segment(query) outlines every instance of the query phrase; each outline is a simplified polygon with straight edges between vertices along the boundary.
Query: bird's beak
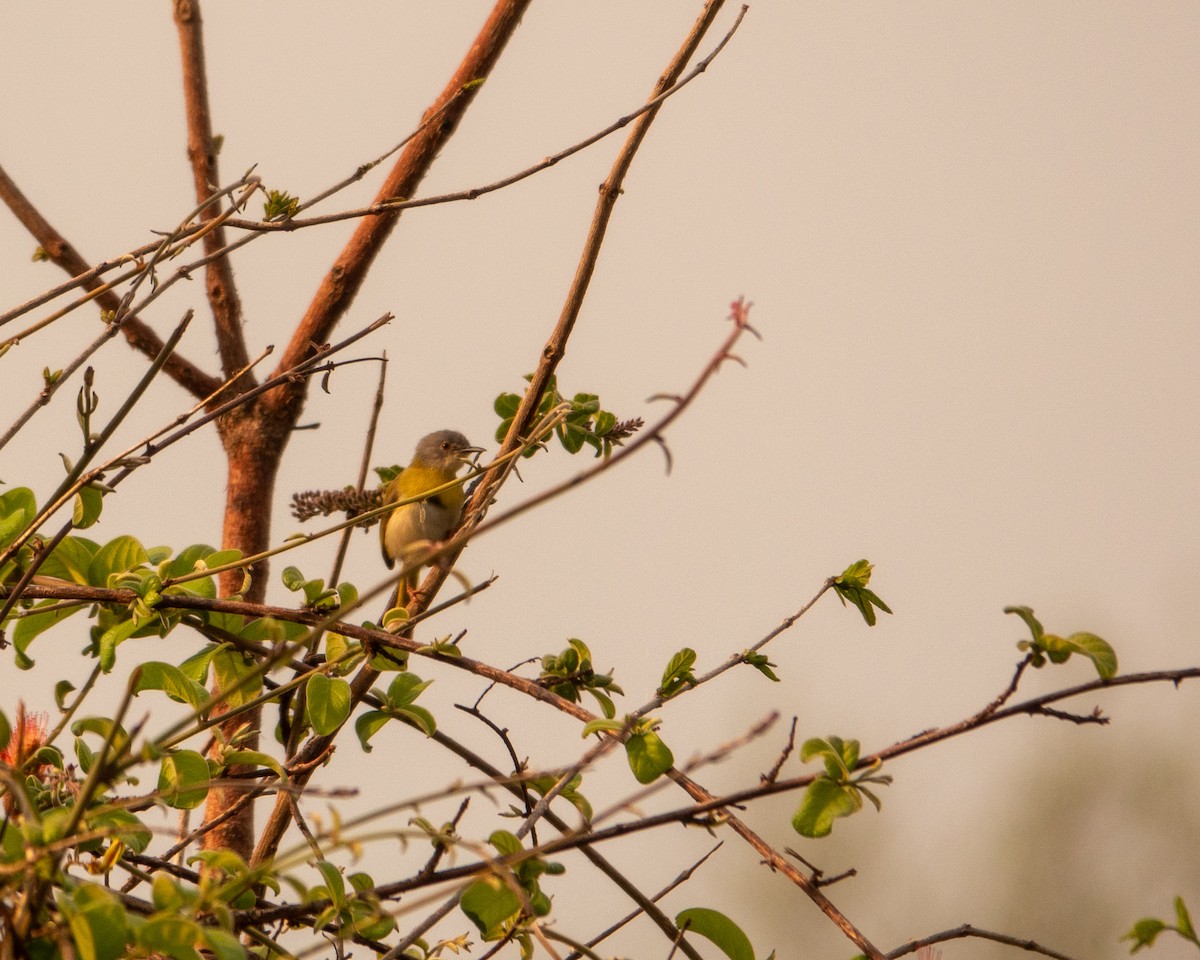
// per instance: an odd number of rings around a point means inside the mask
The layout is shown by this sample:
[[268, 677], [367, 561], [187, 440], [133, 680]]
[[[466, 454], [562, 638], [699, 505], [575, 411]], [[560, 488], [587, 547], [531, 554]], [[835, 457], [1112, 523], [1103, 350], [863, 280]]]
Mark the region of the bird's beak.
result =
[[466, 464], [473, 464], [478, 455], [484, 452], [484, 447], [469, 446], [462, 449], [460, 456], [460, 460]]

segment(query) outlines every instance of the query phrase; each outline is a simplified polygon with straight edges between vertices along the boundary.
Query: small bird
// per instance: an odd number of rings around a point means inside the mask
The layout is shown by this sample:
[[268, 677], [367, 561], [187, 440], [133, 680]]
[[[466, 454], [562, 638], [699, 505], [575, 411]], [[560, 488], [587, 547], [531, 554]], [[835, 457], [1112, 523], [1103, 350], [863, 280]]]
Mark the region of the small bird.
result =
[[[444, 539], [460, 518], [464, 499], [463, 486], [457, 485], [441, 491], [428, 499], [400, 506], [383, 518], [380, 527], [381, 554], [390, 570], [398, 559], [404, 567], [411, 566], [398, 587], [396, 605], [406, 605], [408, 597], [417, 587], [421, 553], [433, 543]], [[385, 488], [383, 499], [384, 505], [418, 497], [454, 479], [462, 466], [471, 464], [471, 456], [482, 452], [482, 448], [471, 445], [463, 434], [452, 430], [442, 430], [427, 435], [418, 442], [412, 461]]]

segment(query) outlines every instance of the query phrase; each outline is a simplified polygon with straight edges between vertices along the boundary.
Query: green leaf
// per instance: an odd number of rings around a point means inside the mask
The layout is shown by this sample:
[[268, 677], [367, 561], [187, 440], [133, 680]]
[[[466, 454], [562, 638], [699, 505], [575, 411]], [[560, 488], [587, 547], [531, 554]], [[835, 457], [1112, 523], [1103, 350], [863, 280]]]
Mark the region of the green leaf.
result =
[[195, 561], [192, 568], [192, 572], [214, 568], [237, 562], [243, 557], [243, 551], [236, 549], [227, 549], [212, 552], [202, 558]]
[[[172, 557], [169, 553], [157, 561], [159, 574], [164, 579], [179, 577], [205, 568], [203, 560], [213, 554], [215, 550], [208, 544], [193, 544], [184, 548]], [[156, 551], [147, 551], [153, 554]]]
[[230, 765], [258, 766], [269, 769], [282, 779], [286, 779], [286, 774], [280, 762], [268, 754], [253, 750], [231, 750], [224, 754], [225, 764]]
[[1121, 939], [1133, 941], [1130, 951], [1131, 955], [1144, 947], [1152, 946], [1159, 935], [1169, 928], [1164, 921], [1154, 918], [1145, 918], [1136, 922], [1129, 932], [1123, 935]]
[[1177, 896], [1174, 902], [1177, 920], [1177, 929], [1181, 935], [1195, 942], [1197, 941], [1197, 935], [1185, 903], [1181, 897]]
[[425, 681], [415, 674], [407, 672], [396, 676], [389, 686], [386, 699], [390, 705], [397, 708], [406, 706], [416, 701], [419, 696], [433, 681]]
[[836, 736], [831, 736], [826, 739], [812, 738], [803, 743], [800, 752], [801, 762], [807, 762], [816, 757], [823, 758], [828, 775], [836, 780], [844, 780], [856, 766], [859, 752], [859, 742], [855, 740], [845, 741]]
[[581, 430], [568, 422], [562, 424], [557, 428], [560, 441], [564, 448], [571, 454], [577, 453], [584, 445], [587, 435]]
[[342, 634], [331, 631], [325, 634], [324, 642], [326, 662], [333, 665], [332, 670], [335, 675], [344, 676], [351, 672], [362, 661], [362, 646], [356, 641], [352, 641]]
[[74, 743], [74, 750], [81, 769], [86, 774], [90, 773], [95, 760], [95, 755], [88, 743], [81, 737], [76, 737]]
[[825, 776], [820, 776], [809, 785], [799, 807], [792, 820], [792, 826], [800, 835], [811, 838], [827, 836], [831, 832], [834, 822], [837, 818], [851, 815], [861, 809], [862, 802], [855, 787], [837, 783]]
[[521, 401], [521, 397], [513, 393], [502, 393], [496, 397], [493, 405], [495, 413], [503, 419], [511, 419], [516, 413], [519, 407]]
[[4, 712], [0, 709], [0, 744], [6, 745], [10, 742], [12, 734], [11, 726]]
[[494, 941], [505, 935], [508, 927], [520, 914], [521, 902], [516, 893], [499, 877], [489, 876], [475, 881], [464, 891], [460, 900], [460, 909], [475, 924], [484, 941]]
[[28, 669], [34, 665], [34, 661], [27, 656], [27, 650], [32, 641], [43, 632], [81, 610], [87, 609], [83, 605], [63, 607], [42, 613], [37, 612], [39, 608], [53, 606], [60, 601], [46, 600], [36, 603], [31, 612], [25, 614], [17, 621], [12, 638], [18, 654], [17, 663], [22, 669]]
[[101, 547], [92, 560], [89, 566], [87, 581], [91, 586], [108, 587], [108, 577], [114, 574], [128, 571], [149, 561], [148, 553], [138, 540], [127, 535], [118, 537]]
[[321, 860], [314, 864], [322, 876], [326, 895], [334, 907], [339, 910], [345, 905], [345, 881], [341, 872], [334, 864]]
[[89, 486], [80, 489], [77, 493], [74, 500], [72, 525], [77, 529], [86, 529], [97, 522], [101, 514], [103, 503], [103, 495], [101, 491]]
[[[381, 624], [384, 628], [388, 628], [391, 624], [403, 622], [408, 619], [408, 612], [406, 608], [402, 607], [395, 607], [387, 609], [382, 619]], [[400, 653], [400, 651], [395, 652]]]
[[303, 624], [285, 622], [268, 617], [264, 617], [245, 624], [239, 633], [243, 638], [268, 645], [282, 643], [291, 643], [296, 641], [307, 633], [308, 627]]
[[65, 538], [53, 551], [42, 566], [41, 573], [46, 576], [70, 581], [80, 585], [88, 585], [88, 571], [93, 559], [100, 548], [98, 544], [83, 537], [70, 536]]
[[87, 819], [91, 829], [107, 831], [135, 852], [142, 853], [148, 848], [152, 838], [151, 830], [133, 814], [119, 807], [89, 812]]
[[306, 579], [301, 571], [296, 566], [289, 566], [284, 568], [281, 574], [281, 580], [286, 589], [292, 592], [297, 592], [303, 589]]
[[506, 830], [496, 830], [489, 836], [488, 841], [501, 856], [508, 856], [521, 853], [523, 849], [521, 842], [514, 834]]
[[1111, 645], [1096, 635], [1085, 632], [1077, 632], [1065, 638], [1045, 631], [1041, 623], [1034, 617], [1032, 609], [1026, 606], [1010, 606], [1004, 608], [1004, 612], [1017, 615], [1025, 622], [1031, 633], [1031, 640], [1018, 642], [1017, 647], [1023, 651], [1029, 651], [1030, 661], [1034, 667], [1043, 667], [1047, 659], [1054, 664], [1064, 663], [1074, 654], [1079, 654], [1091, 660], [1100, 678], [1106, 680], [1111, 679], [1116, 675], [1118, 668], [1117, 656]]
[[217, 691], [221, 694], [221, 701], [231, 708], [243, 705], [258, 696], [261, 690], [262, 680], [260, 675], [248, 677], [255, 666], [242, 652], [229, 647], [223, 647], [214, 654], [211, 660], [211, 665]]
[[359, 598], [359, 592], [354, 584], [347, 582], [343, 582], [337, 585], [338, 605], [341, 608], [348, 608], [356, 605]]
[[629, 765], [639, 783], [648, 784], [652, 782], [672, 767], [674, 763], [673, 756], [670, 750], [654, 731], [631, 734], [625, 744]]
[[159, 872], [154, 875], [151, 887], [151, 901], [155, 911], [169, 911], [176, 912], [184, 910], [188, 904], [188, 899], [183, 894], [180, 883], [164, 873]]
[[369, 743], [370, 739], [392, 718], [389, 714], [378, 710], [370, 710], [360, 714], [355, 723], [355, 731], [364, 752], [371, 752], [372, 748]]
[[[77, 688], [68, 680], [61, 680], [56, 683], [54, 691], [54, 697], [56, 705], [60, 712], [65, 712], [67, 708], [66, 703], [66, 697]], [[0, 743], [5, 742], [6, 738], [0, 737]]]
[[1030, 630], [1032, 637], [1035, 642], [1040, 641], [1045, 630], [1040, 623], [1034, 616], [1032, 609], [1026, 606], [1008, 606], [1003, 609], [1003, 613], [1017, 615], [1022, 619]]
[[766, 655], [744, 651], [742, 655], [742, 661], [753, 667], [770, 680], [774, 682], [780, 682], [779, 678], [774, 672], [772, 668], [776, 665], [771, 663]]
[[612, 719], [615, 715], [615, 705], [612, 699], [599, 689], [589, 688], [588, 692], [592, 695], [599, 705], [603, 716], [607, 719]]
[[207, 761], [201, 754], [190, 750], [177, 750], [162, 756], [157, 789], [167, 804], [177, 809], [192, 809], [203, 803], [208, 793], [211, 774]]
[[28, 526], [37, 515], [36, 500], [31, 489], [24, 487], [17, 487], [0, 495], [0, 547], [5, 547], [12, 543]]
[[417, 705], [412, 705], [400, 708], [396, 712], [397, 718], [407, 722], [414, 726], [427, 736], [432, 737], [437, 729], [436, 719], [430, 711]]
[[111, 719], [104, 717], [86, 717], [74, 722], [71, 728], [73, 734], [78, 737], [86, 733], [94, 733], [106, 740], [111, 736], [112, 744], [111, 757], [119, 757], [127, 751], [130, 741], [128, 734], [121, 726]]
[[[583, 817], [585, 821], [591, 822], [593, 811], [591, 804], [579, 790], [583, 779], [581, 775], [577, 774], [559, 791], [558, 796], [572, 804]], [[558, 783], [559, 777], [552, 775], [545, 775], [528, 780], [528, 785], [540, 795], [544, 796]]]
[[[215, 850], [201, 850], [188, 857], [188, 864], [202, 863], [213, 871], [218, 871], [228, 877], [244, 877], [249, 870], [245, 860], [237, 854], [227, 849], [217, 849]], [[279, 887], [271, 882], [271, 874], [261, 876], [261, 881], [278, 891]]]
[[395, 919], [382, 911], [377, 902], [363, 899], [357, 899], [350, 902], [349, 911], [351, 916], [350, 931], [371, 940], [381, 940], [392, 932], [396, 926]]
[[225, 648], [219, 645], [207, 644], [200, 651], [188, 658], [179, 665], [179, 669], [184, 676], [198, 684], [204, 684], [207, 680], [210, 663], [218, 651]]
[[696, 652], [692, 648], [685, 647], [674, 654], [665, 669], [657, 692], [664, 698], [668, 698], [677, 694], [687, 687], [695, 685], [696, 679], [692, 671], [697, 658]]
[[1105, 641], [1094, 634], [1082, 632], [1073, 634], [1065, 639], [1065, 643], [1075, 651], [1092, 660], [1099, 677], [1106, 680], [1111, 679], [1116, 675], [1118, 668], [1117, 656], [1113, 648]]
[[97, 885], [86, 883], [80, 885], [71, 895], [60, 901], [67, 916], [78, 960], [114, 960], [124, 954], [129, 935], [124, 909], [113, 894]]
[[176, 960], [201, 960], [200, 955], [194, 947], [206, 941], [202, 929], [198, 923], [190, 919], [172, 914], [154, 914], [136, 929], [136, 938], [140, 946], [148, 950], [165, 953]]
[[244, 960], [246, 952], [239, 940], [235, 935], [219, 928], [207, 927], [204, 930], [204, 937], [209, 948], [214, 954], [218, 960]]
[[188, 677], [179, 667], [163, 662], [150, 661], [140, 665], [138, 676], [133, 692], [137, 694], [145, 690], [161, 690], [171, 699], [177, 702], [186, 703], [198, 711], [204, 708], [208, 701], [208, 693], [198, 682]]
[[339, 678], [332, 679], [321, 674], [313, 674], [306, 683], [307, 697], [306, 713], [309, 723], [319, 735], [328, 735], [337, 731], [350, 715], [351, 703], [351, 689], [349, 683]]
[[740, 927], [725, 915], [717, 911], [705, 908], [690, 908], [682, 911], [675, 917], [675, 922], [680, 928], [707, 938], [731, 960], [754, 960], [754, 953], [751, 943]]
[[107, 674], [112, 670], [115, 664], [115, 655], [116, 647], [134, 634], [139, 628], [139, 624], [133, 619], [128, 619], [119, 622], [101, 634], [98, 644], [98, 655], [102, 671]]
[[625, 725], [623, 722], [616, 719], [607, 718], [592, 720], [584, 726], [581, 737], [586, 738], [592, 734], [602, 732], [616, 733], [624, 729]]

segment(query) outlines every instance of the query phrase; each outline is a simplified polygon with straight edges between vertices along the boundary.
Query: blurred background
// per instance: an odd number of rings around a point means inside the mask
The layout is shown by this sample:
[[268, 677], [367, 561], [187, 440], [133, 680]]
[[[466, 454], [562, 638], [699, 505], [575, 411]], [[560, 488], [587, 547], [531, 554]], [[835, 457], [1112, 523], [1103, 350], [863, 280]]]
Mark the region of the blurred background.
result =
[[[758, 640], [855, 559], [876, 563], [873, 586], [896, 613], [872, 628], [830, 596], [767, 649], [782, 683], [743, 668], [663, 709], [663, 736], [682, 761], [781, 711], [775, 730], [698, 778], [715, 791], [751, 783], [774, 762], [794, 714], [800, 735], [857, 737], [866, 752], [975, 713], [1009, 683], [1025, 628], [1001, 608], [1028, 603], [1051, 632], [1093, 631], [1116, 646], [1123, 673], [1197, 664], [1195, 571], [1200, 560], [1200, 434], [1196, 414], [1200, 240], [1200, 5], [1185, 3], [912, 2], [864, 5], [754, 3], [726, 52], [663, 110], [634, 164], [558, 380], [564, 392], [593, 391], [620, 417], [660, 417], [668, 407], [646, 398], [685, 390], [725, 336], [729, 301], [745, 294], [763, 342], [748, 339], [669, 436], [673, 472], [653, 448], [587, 486], [471, 544], [459, 570], [498, 584], [427, 629], [440, 635], [466, 630], [465, 652], [506, 667], [583, 638], [637, 706], [648, 699], [671, 652], [690, 645], [705, 671]], [[1157, 684], [1084, 697], [1066, 707], [1112, 717], [1106, 728], [1029, 717], [995, 726], [891, 763], [883, 808], [840, 822], [829, 840], [803, 842], [788, 826], [798, 795], [753, 803], [745, 817], [773, 844], [794, 847], [828, 873], [859, 871], [827, 892], [881, 949], [966, 922], [1034, 940], [1078, 959], [1125, 956], [1118, 938], [1142, 915], [1170, 917], [1175, 893], [1200, 910], [1200, 698], [1195, 687]], [[397, 319], [353, 354], [391, 358], [376, 464], [406, 462], [421, 434], [449, 426], [494, 449], [494, 396], [521, 388], [559, 311], [619, 135], [512, 188], [473, 201], [406, 212], [338, 335], [393, 311]], [[192, 209], [176, 39], [168, 4], [12, 6], [0, 44], [0, 164], [90, 262], [140, 246]], [[449, 77], [490, 4], [244, 2], [204, 6], [211, 100], [226, 182], [253, 166], [269, 187], [309, 197], [404, 138]], [[640, 105], [698, 12], [699, 2], [536, 3], [421, 191], [423, 195], [487, 184], [584, 138]], [[855, 952], [812, 905], [729, 833], [724, 848], [664, 907], [713, 906], [734, 916], [763, 955], [842, 958]], [[219, 541], [224, 461], [212, 432], [178, 445], [109, 498], [95, 540], [130, 532], [149, 545]], [[281, 473], [274, 539], [296, 532], [289, 493], [353, 483], [375, 385], [374, 370], [358, 364], [314, 391]], [[353, 223], [259, 240], [235, 259], [251, 351], [284, 343]], [[466, 774], [413, 732], [390, 733], [369, 756], [347, 741], [319, 784], [374, 786], [342, 811], [366, 810]], [[48, 494], [79, 445], [71, 386], [0, 455], [0, 480]], [[82, 310], [0, 358], [0, 394], [7, 424], [98, 329]], [[576, 722], [497, 690], [483, 702], [535, 767], [571, 762], [581, 749]], [[64, 669], [86, 675], [81, 636], [68, 629], [38, 639], [30, 674], [0, 660], [4, 704], [47, 705]], [[657, 890], [713, 844], [704, 831], [678, 828], [605, 848], [648, 890]], [[550, 882], [562, 932], [587, 936], [628, 908], [574, 855], [566, 877]], [[0, 306], [14, 306], [62, 280], [7, 211], [0, 214]], [[450, 705], [475, 701], [483, 686], [461, 672], [423, 663], [414, 669], [436, 682], [423, 699], [445, 728], [504, 766], [495, 736]], [[176, 287], [145, 316], [161, 333], [197, 306], [182, 352], [215, 373], [217, 365], [200, 279]], [[117, 341], [95, 359], [102, 412], [111, 413], [146, 363]], [[501, 503], [507, 507], [590, 464], [559, 449], [528, 463]], [[133, 442], [193, 402], [163, 378], [116, 442]], [[374, 532], [356, 535], [345, 577], [365, 588], [383, 575]], [[583, 786], [599, 809], [633, 789], [614, 755]], [[1025, 676], [1020, 697], [1090, 680], [1090, 664], [1077, 662]], [[601, 947], [602, 954], [664, 955], [660, 934], [640, 922]], [[327, 576], [333, 547], [328, 539], [288, 558], [310, 576]], [[121, 656], [183, 659], [200, 641], [183, 635]], [[945, 958], [1010, 956], [1012, 950], [974, 940], [944, 945]], [[379, 180], [371, 176], [320, 210], [366, 204]], [[395, 845], [370, 849], [365, 869], [393, 868]], [[738, 11], [731, 4], [702, 48], [710, 51]], [[274, 564], [271, 600], [295, 602]], [[1165, 938], [1154, 957], [1194, 956]], [[452, 802], [421, 811], [435, 822], [450, 816]], [[465, 932], [460, 914], [438, 931]]]

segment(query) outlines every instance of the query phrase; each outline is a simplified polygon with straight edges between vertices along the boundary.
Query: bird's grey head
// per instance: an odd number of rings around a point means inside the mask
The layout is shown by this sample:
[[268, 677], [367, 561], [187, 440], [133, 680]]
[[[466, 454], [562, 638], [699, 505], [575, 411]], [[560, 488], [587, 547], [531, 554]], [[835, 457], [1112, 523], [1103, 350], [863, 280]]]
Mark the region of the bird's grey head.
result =
[[427, 466], [432, 466], [443, 470], [456, 471], [460, 466], [468, 461], [471, 454], [482, 452], [482, 448], [473, 446], [461, 432], [450, 430], [440, 430], [423, 437], [418, 443], [414, 456], [414, 461], [418, 461]]

